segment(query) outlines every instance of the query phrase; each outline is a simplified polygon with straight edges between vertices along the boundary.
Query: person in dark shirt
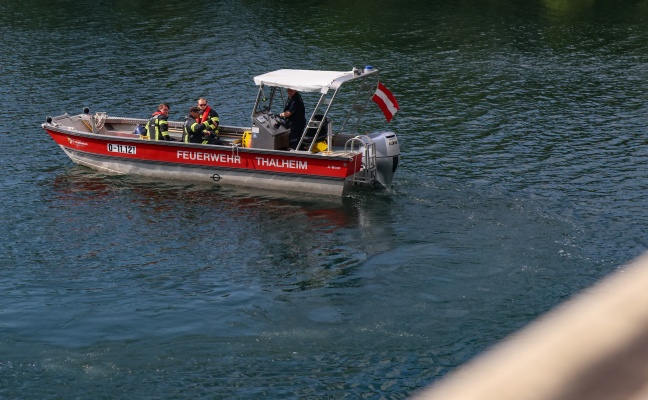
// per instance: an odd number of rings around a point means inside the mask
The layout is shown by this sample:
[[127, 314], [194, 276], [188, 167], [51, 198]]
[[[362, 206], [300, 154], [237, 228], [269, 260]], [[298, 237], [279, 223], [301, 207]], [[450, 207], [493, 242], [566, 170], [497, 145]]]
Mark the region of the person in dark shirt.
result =
[[304, 130], [306, 126], [305, 109], [303, 101], [299, 92], [293, 89], [287, 89], [288, 98], [285, 105], [284, 110], [280, 115], [280, 117], [285, 119], [288, 127], [290, 128], [289, 141], [289, 147], [294, 150], [297, 146]]

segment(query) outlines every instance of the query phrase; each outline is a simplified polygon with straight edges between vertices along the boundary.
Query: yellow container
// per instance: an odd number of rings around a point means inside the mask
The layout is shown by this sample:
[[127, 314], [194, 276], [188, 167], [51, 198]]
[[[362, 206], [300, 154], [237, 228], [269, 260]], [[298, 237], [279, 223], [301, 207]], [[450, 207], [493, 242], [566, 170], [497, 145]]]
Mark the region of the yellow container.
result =
[[327, 142], [325, 141], [319, 141], [321, 142], [317, 142], [313, 148], [312, 152], [315, 153], [326, 151], [328, 148]]
[[242, 138], [242, 146], [246, 148], [251, 148], [252, 144], [252, 135], [251, 131], [244, 131]]

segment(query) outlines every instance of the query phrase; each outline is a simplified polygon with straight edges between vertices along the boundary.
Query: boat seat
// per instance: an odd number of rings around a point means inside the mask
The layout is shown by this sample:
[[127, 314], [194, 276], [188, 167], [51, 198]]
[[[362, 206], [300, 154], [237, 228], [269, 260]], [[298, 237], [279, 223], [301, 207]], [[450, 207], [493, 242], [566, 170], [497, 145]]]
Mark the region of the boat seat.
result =
[[[92, 125], [91, 116], [85, 114], [81, 116], [81, 122], [82, 120], [84, 126], [86, 127], [89, 132], [93, 132]], [[97, 130], [96, 134], [106, 134], [107, 130], [105, 126], [102, 126], [101, 128]]]

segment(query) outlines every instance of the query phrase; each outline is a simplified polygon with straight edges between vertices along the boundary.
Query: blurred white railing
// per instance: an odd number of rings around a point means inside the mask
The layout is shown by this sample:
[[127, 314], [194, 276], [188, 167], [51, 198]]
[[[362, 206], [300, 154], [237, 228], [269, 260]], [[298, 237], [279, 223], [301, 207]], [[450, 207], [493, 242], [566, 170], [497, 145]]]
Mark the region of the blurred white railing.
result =
[[648, 255], [647, 253], [594, 286], [561, 305], [494, 347], [414, 396], [416, 400], [633, 400], [648, 400]]

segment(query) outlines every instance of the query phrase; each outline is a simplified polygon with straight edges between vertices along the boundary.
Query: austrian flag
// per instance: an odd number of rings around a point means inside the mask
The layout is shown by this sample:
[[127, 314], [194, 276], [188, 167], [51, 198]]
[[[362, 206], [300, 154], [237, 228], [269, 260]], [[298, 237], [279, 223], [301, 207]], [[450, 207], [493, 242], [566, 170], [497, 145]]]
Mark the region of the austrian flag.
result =
[[399, 109], [398, 102], [394, 96], [382, 83], [378, 82], [378, 86], [375, 93], [372, 98], [373, 101], [377, 103], [382, 110], [385, 115], [388, 122], [390, 122], [394, 115]]

